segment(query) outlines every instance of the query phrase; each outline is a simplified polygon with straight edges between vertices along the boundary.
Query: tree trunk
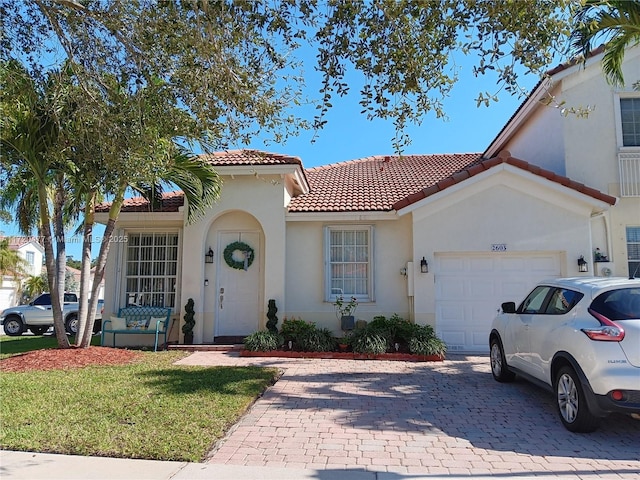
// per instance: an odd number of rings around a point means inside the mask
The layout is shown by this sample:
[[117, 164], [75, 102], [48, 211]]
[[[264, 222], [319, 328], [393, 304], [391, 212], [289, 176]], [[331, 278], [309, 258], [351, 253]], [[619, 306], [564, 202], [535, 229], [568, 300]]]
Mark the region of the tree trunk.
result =
[[53, 209], [53, 222], [56, 250], [55, 265], [56, 263], [56, 279], [58, 296], [62, 310], [61, 318], [64, 325], [64, 295], [66, 287], [66, 244], [63, 211], [65, 199], [64, 186], [64, 176], [61, 174], [57, 176], [56, 188], [54, 196]]
[[[91, 339], [93, 321], [97, 305], [97, 294], [103, 277], [109, 250], [111, 245], [110, 238], [115, 228], [115, 224], [123, 203], [126, 186], [122, 186], [113, 201], [109, 213], [109, 218], [103, 236], [97, 261], [91, 289], [90, 302], [87, 311], [93, 312], [90, 323], [85, 320], [85, 326], [81, 336], [79, 331], [78, 336], [77, 347], [86, 348], [90, 345]], [[85, 228], [87, 228], [87, 219], [91, 218], [91, 229], [93, 225], [95, 205], [92, 202], [90, 214], [88, 208], [85, 212]], [[84, 268], [82, 274], [83, 278], [85, 274]], [[85, 259], [83, 254], [83, 267]], [[89, 277], [90, 273], [89, 271], [86, 276]]]
[[69, 348], [70, 345], [64, 328], [62, 306], [60, 299], [58, 285], [55, 277], [56, 267], [51, 231], [51, 225], [46, 187], [44, 183], [40, 181], [38, 187], [38, 196], [40, 215], [40, 229], [43, 239], [45, 251], [45, 261], [48, 283], [50, 291], [55, 332], [59, 348]]
[[95, 201], [96, 195], [95, 191], [90, 191], [85, 194], [83, 240], [81, 258], [81, 271], [79, 297], [79, 306], [77, 324], [76, 345], [80, 347], [85, 348], [89, 346], [93, 327], [92, 323], [95, 316], [95, 305], [97, 305], [97, 301], [93, 302], [94, 307], [92, 311], [89, 300], [94, 295], [90, 295], [91, 267], [91, 250], [93, 238], [92, 236], [94, 221]]

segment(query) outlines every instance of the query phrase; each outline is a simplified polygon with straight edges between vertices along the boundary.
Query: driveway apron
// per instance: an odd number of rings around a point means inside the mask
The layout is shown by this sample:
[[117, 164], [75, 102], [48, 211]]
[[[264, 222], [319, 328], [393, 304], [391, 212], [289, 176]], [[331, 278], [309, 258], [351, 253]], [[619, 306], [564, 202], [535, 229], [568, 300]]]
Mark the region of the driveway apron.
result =
[[211, 451], [206, 462], [216, 464], [333, 470], [348, 469], [405, 474], [454, 475], [519, 475], [570, 478], [640, 478], [640, 421], [621, 415], [612, 415], [604, 420], [599, 430], [590, 434], [574, 434], [565, 430], [559, 420], [552, 394], [521, 380], [506, 385], [493, 381], [487, 356], [450, 355], [444, 362], [425, 363], [381, 361], [253, 358], [242, 358], [231, 352], [197, 352], [177, 363], [184, 365], [248, 365], [275, 366], [283, 371], [282, 377], [259, 398], [247, 413]]

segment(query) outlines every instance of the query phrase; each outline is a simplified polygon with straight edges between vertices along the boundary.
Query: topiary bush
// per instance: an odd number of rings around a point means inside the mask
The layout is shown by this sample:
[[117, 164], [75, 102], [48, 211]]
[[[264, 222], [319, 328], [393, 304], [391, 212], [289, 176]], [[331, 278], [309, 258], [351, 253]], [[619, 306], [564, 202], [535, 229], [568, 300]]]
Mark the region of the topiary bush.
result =
[[278, 331], [277, 326], [278, 318], [276, 314], [278, 310], [276, 306], [276, 303], [274, 299], [270, 299], [268, 302], [268, 311], [266, 315], [268, 319], [266, 323], [267, 330], [273, 333], [277, 333]]
[[283, 343], [283, 339], [281, 335], [266, 330], [252, 333], [244, 339], [244, 346], [246, 350], [255, 351], [270, 351], [279, 349]]
[[329, 329], [325, 328], [319, 329], [315, 328], [303, 332], [301, 336], [298, 340], [300, 349], [303, 351], [314, 352], [327, 352], [336, 350], [337, 346], [337, 340]]

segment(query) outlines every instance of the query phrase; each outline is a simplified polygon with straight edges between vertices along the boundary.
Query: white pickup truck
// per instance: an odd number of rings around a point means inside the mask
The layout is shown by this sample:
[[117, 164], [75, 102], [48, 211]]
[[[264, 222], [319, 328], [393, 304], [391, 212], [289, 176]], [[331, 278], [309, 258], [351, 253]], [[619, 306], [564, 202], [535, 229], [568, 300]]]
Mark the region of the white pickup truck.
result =
[[[43, 293], [28, 304], [7, 308], [0, 315], [0, 321], [3, 325], [4, 331], [8, 336], [20, 336], [29, 329], [34, 335], [42, 335], [53, 326], [53, 314], [51, 302], [51, 294]], [[77, 331], [78, 297], [73, 293], [64, 293], [63, 315], [66, 332], [70, 335], [75, 335]], [[98, 300], [98, 304], [93, 331], [97, 334], [101, 329], [103, 300]]]

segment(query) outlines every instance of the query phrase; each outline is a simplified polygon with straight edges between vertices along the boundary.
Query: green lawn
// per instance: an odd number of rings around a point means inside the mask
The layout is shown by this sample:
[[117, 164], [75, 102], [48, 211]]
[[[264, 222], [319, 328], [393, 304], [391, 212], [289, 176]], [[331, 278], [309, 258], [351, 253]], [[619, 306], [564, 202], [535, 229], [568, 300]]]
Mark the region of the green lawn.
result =
[[[176, 366], [171, 364], [187, 354], [180, 352], [143, 352], [143, 359], [133, 364], [118, 366], [90, 367], [75, 370], [35, 371], [22, 373], [0, 372], [0, 449], [85, 455], [201, 462], [212, 446], [241, 416], [262, 391], [277, 379], [278, 370], [253, 367], [196, 367]], [[2, 357], [28, 350], [56, 347], [54, 337], [4, 337], [0, 339]]]

